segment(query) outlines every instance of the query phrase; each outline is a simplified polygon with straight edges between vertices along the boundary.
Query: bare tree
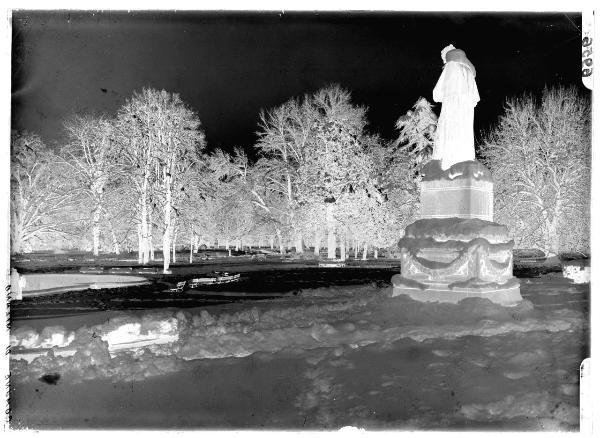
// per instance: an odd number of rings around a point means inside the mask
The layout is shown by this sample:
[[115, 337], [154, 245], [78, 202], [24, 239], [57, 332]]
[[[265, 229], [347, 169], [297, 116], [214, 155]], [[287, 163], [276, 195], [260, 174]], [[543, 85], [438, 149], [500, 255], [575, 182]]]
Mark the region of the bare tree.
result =
[[262, 156], [254, 167], [256, 175], [252, 197], [254, 204], [268, 216], [276, 227], [276, 232], [280, 241], [289, 233], [293, 236], [297, 253], [302, 251], [302, 239], [305, 235], [314, 237], [315, 253], [318, 253], [323, 235], [327, 236], [328, 257], [334, 258], [338, 241], [341, 248], [345, 248], [351, 218], [356, 218], [357, 214], [348, 210], [356, 209], [359, 204], [346, 203], [345, 198], [360, 196], [372, 197], [380, 205], [385, 199], [378, 187], [379, 178], [374, 168], [376, 164], [368, 149], [380, 147], [380, 138], [366, 134], [366, 108], [352, 104], [350, 92], [337, 85], [331, 85], [301, 99], [292, 99], [280, 106], [261, 115], [261, 129], [257, 146]]
[[128, 170], [129, 178], [138, 194], [137, 206], [138, 218], [139, 222], [137, 226], [138, 242], [138, 262], [145, 264], [149, 262], [150, 253], [149, 242], [149, 227], [148, 214], [153, 160], [155, 144], [147, 134], [151, 124], [149, 118], [144, 112], [148, 112], [149, 108], [143, 104], [143, 95], [134, 94], [119, 111], [117, 119], [118, 134], [117, 138], [122, 150], [121, 158], [124, 165]]
[[366, 108], [351, 104], [351, 93], [335, 84], [316, 92], [310, 99], [318, 118], [313, 122], [314, 135], [313, 141], [309, 142], [305, 154], [306, 158], [299, 170], [299, 199], [303, 205], [317, 204], [324, 206], [325, 216], [324, 220], [327, 237], [328, 258], [335, 258], [338, 237], [341, 244], [345, 243], [347, 230], [341, 217], [349, 215], [343, 213], [343, 207], [354, 208], [351, 203], [343, 202], [344, 198], [359, 191], [364, 192], [366, 196], [372, 196], [382, 202], [382, 198], [374, 183], [373, 174], [373, 162], [370, 155], [366, 152], [366, 146], [374, 141], [365, 133], [366, 121]]
[[178, 94], [144, 88], [140, 93], [136, 92], [119, 111], [118, 121], [121, 142], [124, 147], [124, 159], [131, 172], [131, 178], [139, 195], [138, 209], [140, 218], [139, 231], [139, 263], [147, 263], [150, 255], [149, 241], [150, 227], [148, 218], [150, 197], [154, 195], [155, 200], [162, 208], [163, 248], [164, 270], [168, 270], [170, 259], [170, 245], [174, 230], [173, 214], [174, 204], [174, 188], [179, 186], [182, 174], [188, 172], [198, 160], [198, 152], [204, 148], [204, 135], [200, 128], [200, 122], [196, 114], [182, 102]]
[[496, 202], [495, 211], [498, 222], [505, 223], [512, 229], [518, 244], [524, 246], [540, 247], [548, 254], [557, 254], [574, 234], [581, 233], [580, 242], [589, 242], [589, 222], [591, 147], [591, 113], [589, 99], [579, 94], [575, 88], [562, 88], [545, 89], [539, 101], [530, 96], [507, 100], [504, 113], [497, 126], [485, 139], [481, 151], [485, 163], [492, 171], [495, 181]]
[[119, 168], [113, 141], [113, 123], [105, 117], [75, 116], [65, 122], [65, 127], [68, 137], [68, 143], [61, 151], [61, 156], [69, 170], [69, 176], [80, 188], [80, 192], [84, 198], [80, 204], [83, 207], [90, 205], [90, 220], [93, 244], [93, 255], [98, 257], [100, 245], [101, 218], [105, 204], [105, 190], [109, 180]]
[[[276, 231], [280, 239], [282, 232], [288, 231], [292, 234], [295, 242], [296, 252], [303, 252], [303, 236], [296, 218], [299, 206], [297, 198], [298, 186], [298, 169], [305, 163], [307, 146], [314, 140], [315, 130], [315, 121], [318, 115], [310, 97], [306, 95], [303, 100], [297, 99], [291, 99], [283, 104], [260, 115], [260, 123], [259, 140], [256, 146], [259, 150], [262, 158], [258, 164], [263, 174], [258, 187], [252, 193], [255, 204], [271, 215], [274, 224], [279, 224]], [[285, 206], [285, 216], [282, 218], [280, 207]], [[270, 207], [266, 202], [267, 198], [274, 203]], [[261, 191], [269, 196], [258, 195]]]
[[256, 199], [254, 191], [254, 184], [251, 166], [246, 155], [243, 150], [236, 148], [232, 156], [218, 149], [207, 157], [207, 167], [210, 173], [208, 179], [213, 189], [205, 193], [213, 200], [210, 204], [212, 219], [216, 224], [216, 232], [226, 243], [227, 248], [230, 242], [234, 242], [237, 250], [243, 245], [243, 239], [249, 237], [255, 226], [255, 218], [254, 211]]
[[11, 252], [18, 253], [31, 248], [32, 241], [45, 235], [63, 235], [68, 233], [67, 227], [78, 220], [73, 210], [74, 200], [78, 195], [78, 189], [67, 176], [66, 172], [55, 155], [49, 150], [37, 135], [27, 133], [19, 134], [14, 131], [11, 135]]
[[170, 256], [170, 245], [175, 235], [177, 211], [180, 205], [185, 199], [184, 195], [186, 186], [191, 183], [195, 166], [200, 162], [199, 153], [205, 146], [204, 134], [200, 129], [200, 121], [197, 115], [181, 101], [179, 95], [168, 93], [164, 91], [149, 93], [145, 96], [149, 104], [156, 107], [152, 116], [154, 129], [149, 135], [154, 136], [158, 145], [156, 149], [156, 167], [163, 210], [163, 237], [162, 241], [163, 255], [163, 267], [165, 272], [169, 270]]
[[106, 192], [104, 198], [104, 205], [103, 212], [105, 229], [104, 234], [109, 242], [105, 245], [110, 248], [114, 253], [120, 254], [123, 247], [127, 249], [135, 246], [137, 234], [137, 227], [139, 219], [137, 210], [135, 208], [137, 195], [134, 189], [132, 190], [125, 177], [121, 176], [122, 177], [112, 183], [110, 188]]

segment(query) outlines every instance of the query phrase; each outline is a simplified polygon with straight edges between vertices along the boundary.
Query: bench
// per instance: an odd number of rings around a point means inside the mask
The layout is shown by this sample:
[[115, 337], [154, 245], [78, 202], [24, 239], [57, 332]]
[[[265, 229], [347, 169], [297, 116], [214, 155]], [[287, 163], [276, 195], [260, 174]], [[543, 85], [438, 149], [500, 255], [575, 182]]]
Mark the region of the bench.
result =
[[154, 267], [144, 267], [136, 270], [137, 273], [144, 274], [158, 274], [158, 268]]
[[132, 271], [132, 267], [114, 267], [109, 269], [109, 273], [114, 274], [130, 274], [134, 271]]
[[177, 283], [175, 288], [171, 288], [170, 287], [169, 292], [182, 292], [186, 284], [186, 281], [182, 281]]
[[89, 267], [81, 267], [79, 270], [80, 273], [89, 274], [97, 274], [105, 272], [103, 267], [91, 266], [87, 266]]

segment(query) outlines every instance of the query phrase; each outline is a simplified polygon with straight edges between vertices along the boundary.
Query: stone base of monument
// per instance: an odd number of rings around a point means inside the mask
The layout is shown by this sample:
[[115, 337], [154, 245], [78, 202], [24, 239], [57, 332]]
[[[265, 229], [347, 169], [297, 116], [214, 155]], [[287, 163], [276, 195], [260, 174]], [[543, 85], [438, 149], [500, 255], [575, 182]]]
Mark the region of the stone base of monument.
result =
[[430, 302], [438, 302], [457, 303], [463, 299], [473, 297], [486, 298], [493, 302], [506, 306], [510, 306], [517, 305], [522, 299], [520, 292], [520, 287], [518, 279], [512, 279], [503, 284], [493, 283], [477, 283], [473, 282], [469, 286], [441, 281], [407, 281], [400, 273], [392, 277], [393, 291], [391, 296], [406, 295], [417, 301]]
[[512, 275], [512, 250], [514, 242], [508, 238], [508, 232], [505, 226], [492, 222], [479, 219], [447, 218], [438, 219], [421, 219], [408, 226], [404, 236], [398, 243], [401, 250], [401, 273], [392, 278], [394, 296], [405, 294], [417, 300], [455, 303], [467, 297], [482, 297], [503, 305], [515, 305], [522, 300], [520, 293], [519, 281]]
[[433, 161], [426, 170], [426, 174], [421, 185], [421, 218], [406, 228], [405, 235], [398, 243], [401, 253], [401, 273], [392, 278], [393, 296], [408, 295], [414, 299], [422, 301], [455, 303], [465, 298], [474, 297], [488, 298], [493, 302], [508, 306], [515, 305], [521, 301], [519, 282], [512, 274], [513, 260], [512, 249], [515, 243], [509, 238], [507, 227], [485, 219], [493, 217], [491, 176], [486, 168], [476, 161], [458, 163], [445, 171], [439, 170], [439, 162]]
[[493, 181], [490, 171], [476, 160], [457, 163], [445, 171], [441, 169], [439, 160], [432, 160], [421, 170], [424, 175], [420, 185], [420, 218], [446, 218], [450, 217], [469, 218], [476, 218], [493, 221]]

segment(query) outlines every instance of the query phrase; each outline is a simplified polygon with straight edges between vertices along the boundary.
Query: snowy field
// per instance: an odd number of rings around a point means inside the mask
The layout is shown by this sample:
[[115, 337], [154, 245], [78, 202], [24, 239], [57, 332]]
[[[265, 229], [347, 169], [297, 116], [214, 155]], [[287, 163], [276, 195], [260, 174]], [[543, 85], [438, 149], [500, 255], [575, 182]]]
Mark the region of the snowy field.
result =
[[221, 304], [207, 307], [144, 309], [93, 313], [61, 318], [16, 320], [11, 331], [11, 425], [15, 428], [100, 428], [336, 429], [349, 425], [371, 429], [410, 429], [577, 430], [579, 421], [579, 364], [589, 353], [589, 284], [574, 284], [559, 273], [549, 273], [521, 280], [522, 304], [508, 309], [474, 297], [455, 304], [423, 304], [404, 297], [390, 298], [391, 286], [385, 283], [352, 284], [304, 289], [298, 294], [275, 299]]

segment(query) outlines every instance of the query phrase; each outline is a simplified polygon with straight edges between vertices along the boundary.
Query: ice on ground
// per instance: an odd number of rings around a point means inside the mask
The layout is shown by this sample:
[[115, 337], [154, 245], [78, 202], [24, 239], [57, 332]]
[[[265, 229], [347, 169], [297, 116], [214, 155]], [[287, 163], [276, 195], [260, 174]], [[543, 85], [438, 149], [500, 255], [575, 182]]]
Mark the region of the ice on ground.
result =
[[34, 274], [26, 274], [22, 276], [26, 284], [23, 288], [22, 292], [23, 296], [33, 296], [53, 294], [60, 292], [83, 290], [90, 288], [109, 288], [139, 285], [150, 284], [149, 280], [142, 276], [122, 275], [57, 273], [36, 273]]

